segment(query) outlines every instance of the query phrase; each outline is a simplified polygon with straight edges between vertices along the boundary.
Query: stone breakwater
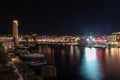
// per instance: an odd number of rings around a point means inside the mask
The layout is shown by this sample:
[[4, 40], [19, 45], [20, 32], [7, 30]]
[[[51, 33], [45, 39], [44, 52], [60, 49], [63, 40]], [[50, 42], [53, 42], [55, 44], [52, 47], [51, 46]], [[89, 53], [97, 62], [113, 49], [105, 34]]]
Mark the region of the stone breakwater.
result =
[[16, 62], [14, 63], [16, 67], [21, 75], [23, 79], [24, 80], [43, 80], [43, 79], [36, 75], [35, 74], [31, 69], [21, 62]]
[[0, 52], [0, 73], [1, 77], [0, 75], [0, 80], [9, 80], [7, 79], [12, 80], [43, 80], [43, 79], [36, 75], [34, 73], [32, 70], [21, 62], [14, 62], [12, 61], [10, 56], [6, 53], [2, 52]]

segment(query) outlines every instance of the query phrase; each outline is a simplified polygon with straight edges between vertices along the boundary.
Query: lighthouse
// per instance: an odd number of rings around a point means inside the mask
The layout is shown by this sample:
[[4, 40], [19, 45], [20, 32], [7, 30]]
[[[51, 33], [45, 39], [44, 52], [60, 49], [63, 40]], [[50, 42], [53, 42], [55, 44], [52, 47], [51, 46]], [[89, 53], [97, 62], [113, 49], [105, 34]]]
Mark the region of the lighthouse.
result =
[[18, 20], [13, 20], [13, 35], [12, 33], [14, 44], [15, 44], [15, 48], [18, 44]]

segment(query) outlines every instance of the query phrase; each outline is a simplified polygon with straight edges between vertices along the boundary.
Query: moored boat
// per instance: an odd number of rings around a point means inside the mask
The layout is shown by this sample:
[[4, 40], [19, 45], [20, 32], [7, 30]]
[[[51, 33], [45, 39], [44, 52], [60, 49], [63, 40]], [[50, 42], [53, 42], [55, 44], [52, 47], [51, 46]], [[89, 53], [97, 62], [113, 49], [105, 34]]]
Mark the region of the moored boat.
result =
[[20, 59], [26, 64], [30, 66], [39, 66], [47, 64], [47, 61], [44, 54], [36, 53], [31, 53], [30, 52], [26, 53], [20, 54]]
[[47, 61], [45, 60], [43, 61], [33, 61], [25, 62], [25, 64], [27, 64], [29, 66], [42, 66], [47, 64]]
[[36, 53], [32, 53], [28, 52], [29, 53], [24, 53], [20, 54], [20, 58], [26, 61], [26, 60], [29, 61], [37, 61], [45, 59], [45, 55], [43, 54]]

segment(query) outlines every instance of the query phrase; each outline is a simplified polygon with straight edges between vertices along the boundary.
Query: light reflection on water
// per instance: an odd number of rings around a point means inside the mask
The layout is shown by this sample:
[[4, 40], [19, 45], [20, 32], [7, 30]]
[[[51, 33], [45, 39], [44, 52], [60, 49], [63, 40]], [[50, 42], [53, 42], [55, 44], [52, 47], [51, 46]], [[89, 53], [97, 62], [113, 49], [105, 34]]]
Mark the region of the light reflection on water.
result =
[[47, 46], [43, 45], [39, 47], [39, 52], [47, 53], [48, 54], [47, 57], [50, 64], [54, 64], [55, 65], [57, 69], [58, 77], [64, 79], [82, 80], [119, 80], [120, 78], [120, 48], [103, 49], [97, 48], [80, 48], [77, 46], [68, 46], [70, 47], [62, 46], [51, 46], [53, 47], [46, 45]]
[[82, 63], [82, 68], [80, 65], [80, 70], [79, 70], [81, 74], [82, 74], [84, 78], [91, 80], [101, 80], [103, 76], [102, 75], [99, 63], [97, 57], [96, 53], [96, 49], [94, 48], [85, 48], [85, 52], [84, 61]]

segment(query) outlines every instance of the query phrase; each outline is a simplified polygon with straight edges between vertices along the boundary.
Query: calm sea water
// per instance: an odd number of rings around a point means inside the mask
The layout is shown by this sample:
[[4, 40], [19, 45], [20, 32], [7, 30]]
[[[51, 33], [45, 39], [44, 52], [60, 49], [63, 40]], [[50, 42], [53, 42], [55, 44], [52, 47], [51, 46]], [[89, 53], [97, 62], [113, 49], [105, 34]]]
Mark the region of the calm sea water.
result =
[[90, 48], [84, 47], [86, 48], [81, 48], [77, 46], [63, 46], [43, 45], [39, 45], [39, 52], [47, 54], [48, 62], [51, 65], [55, 66], [57, 70], [57, 75], [59, 80], [65, 80], [63, 79], [70, 80], [120, 80], [120, 48], [103, 49], [97, 48]]

